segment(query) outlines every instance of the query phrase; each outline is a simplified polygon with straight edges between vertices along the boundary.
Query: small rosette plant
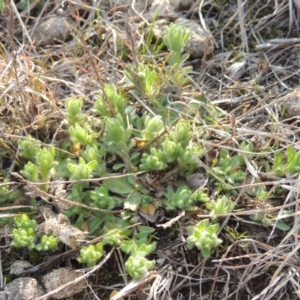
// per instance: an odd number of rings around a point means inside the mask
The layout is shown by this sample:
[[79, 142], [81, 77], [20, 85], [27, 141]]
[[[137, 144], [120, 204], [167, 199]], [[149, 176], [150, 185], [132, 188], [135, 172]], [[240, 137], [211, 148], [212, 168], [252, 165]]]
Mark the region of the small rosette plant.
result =
[[36, 224], [35, 220], [30, 220], [29, 217], [25, 214], [23, 214], [19, 217], [15, 217], [14, 220], [17, 226], [17, 228], [13, 229], [13, 234], [12, 236], [13, 240], [11, 244], [13, 247], [17, 248], [21, 248], [26, 247], [29, 249], [33, 249], [35, 246], [36, 232], [36, 228], [37, 224]]
[[187, 238], [188, 248], [191, 249], [195, 246], [201, 251], [203, 257], [208, 259], [211, 255], [212, 250], [217, 247], [222, 243], [222, 240], [218, 238], [217, 233], [219, 229], [219, 224], [210, 224], [209, 220], [207, 219], [206, 219], [201, 221], [197, 224], [193, 226], [187, 228], [187, 232], [189, 233], [189, 237]]
[[299, 172], [300, 170], [300, 151], [296, 152], [291, 146], [288, 146], [286, 152], [286, 161], [284, 161], [284, 159], [283, 154], [279, 151], [275, 152], [274, 159], [274, 163], [273, 167], [271, 171], [274, 174], [278, 176], [283, 176], [289, 174], [294, 174]]
[[192, 67], [190, 66], [183, 67], [183, 63], [188, 59], [189, 55], [186, 53], [182, 54], [184, 47], [190, 39], [190, 32], [183, 27], [182, 25], [178, 24], [171, 23], [166, 34], [163, 39], [165, 44], [171, 52], [171, 54], [167, 61], [168, 65], [171, 66], [171, 81], [176, 87], [181, 88], [184, 84], [188, 82], [188, 74], [192, 71]]
[[58, 249], [59, 238], [55, 237], [51, 235], [45, 235], [41, 236], [39, 245], [36, 245], [35, 243], [39, 235], [37, 231], [37, 225], [35, 220], [31, 220], [26, 214], [23, 214], [19, 217], [14, 217], [14, 221], [17, 227], [13, 230], [12, 241], [11, 245], [16, 248], [27, 248], [30, 250], [34, 248], [39, 251], [54, 251]]
[[83, 99], [81, 98], [72, 98], [67, 101], [66, 102], [67, 118], [69, 123], [71, 124], [75, 124], [75, 123], [84, 121], [86, 117], [86, 115], [82, 113]]
[[166, 209], [169, 210], [173, 210], [177, 208], [184, 210], [191, 210], [193, 209], [192, 202], [192, 191], [186, 186], [182, 186], [177, 189], [175, 193], [170, 185], [169, 187], [168, 185], [167, 190], [167, 192], [163, 194], [166, 198]]
[[50, 236], [46, 235], [43, 235], [41, 239], [41, 244], [40, 242], [37, 246], [36, 244], [36, 250], [41, 251], [54, 251], [58, 249], [59, 238], [51, 235]]
[[86, 263], [88, 267], [93, 267], [96, 263], [103, 255], [104, 254], [103, 247], [103, 243], [100, 242], [95, 245], [91, 245], [82, 247], [80, 251], [80, 257], [76, 259], [79, 261], [77, 262], [84, 263], [82, 264]]
[[[212, 168], [213, 171], [222, 181], [231, 185], [233, 185], [244, 180], [245, 176], [245, 172], [240, 169], [241, 165], [244, 163], [238, 155], [231, 156], [229, 152], [226, 150], [222, 150], [220, 154], [220, 158], [217, 166]], [[215, 183], [223, 189], [227, 190], [226, 189], [220, 181], [216, 178], [214, 178]]]
[[218, 201], [212, 200], [206, 204], [206, 206], [210, 211], [211, 218], [213, 222], [218, 222], [218, 217], [215, 216], [215, 214], [223, 214], [230, 213], [233, 209], [235, 205], [235, 203], [231, 201], [225, 196], [224, 195], [223, 197], [216, 200]]
[[[35, 143], [34, 139], [33, 141], [28, 141], [25, 143], [21, 142], [20, 147], [22, 150], [22, 147], [27, 147], [20, 153], [26, 155], [23, 157], [31, 159], [34, 161], [29, 161], [24, 167], [24, 169], [20, 172], [29, 180], [35, 182], [41, 181], [44, 182], [50, 181], [50, 177], [55, 176], [55, 167], [59, 164], [55, 159], [56, 152], [54, 148], [37, 148], [34, 150], [30, 149]], [[44, 190], [48, 190], [49, 186], [46, 184], [42, 186]]]
[[145, 257], [154, 251], [156, 247], [156, 243], [149, 243], [147, 238], [143, 238], [137, 241], [131, 240], [122, 242], [121, 247], [122, 251], [131, 255], [125, 263], [125, 269], [133, 279], [140, 279], [144, 275], [150, 270], [152, 270], [155, 266], [155, 260], [150, 261]]

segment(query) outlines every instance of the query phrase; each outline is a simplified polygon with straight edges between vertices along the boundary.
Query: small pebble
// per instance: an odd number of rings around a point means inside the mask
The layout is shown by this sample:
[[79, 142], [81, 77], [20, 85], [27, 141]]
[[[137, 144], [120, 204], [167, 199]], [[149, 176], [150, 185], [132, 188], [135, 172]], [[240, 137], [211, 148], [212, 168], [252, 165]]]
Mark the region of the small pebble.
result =
[[202, 173], [195, 173], [191, 175], [187, 178], [187, 183], [189, 187], [189, 188], [193, 189], [197, 189], [206, 185], [207, 181], [207, 177]]

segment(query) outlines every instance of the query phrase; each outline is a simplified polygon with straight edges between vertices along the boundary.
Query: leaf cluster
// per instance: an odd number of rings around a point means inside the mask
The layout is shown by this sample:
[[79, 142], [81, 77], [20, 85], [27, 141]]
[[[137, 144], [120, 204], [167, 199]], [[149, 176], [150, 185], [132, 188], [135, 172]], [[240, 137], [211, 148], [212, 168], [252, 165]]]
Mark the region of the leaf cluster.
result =
[[189, 250], [195, 246], [200, 250], [204, 258], [207, 258], [211, 256], [211, 251], [222, 243], [222, 240], [218, 238], [217, 234], [219, 229], [219, 224], [210, 224], [209, 220], [207, 219], [206, 219], [201, 221], [197, 224], [195, 226], [189, 227], [187, 229], [189, 236], [187, 239], [188, 246]]
[[[14, 221], [17, 227], [17, 228], [13, 229], [12, 241], [11, 245], [16, 248], [22, 248], [35, 249], [39, 251], [53, 251], [57, 250], [58, 246], [59, 240], [58, 238], [51, 235], [44, 235], [40, 236], [36, 229], [37, 225], [35, 220], [31, 220], [25, 213], [20, 216], [14, 218]], [[40, 237], [40, 243], [35, 244], [39, 237]]]

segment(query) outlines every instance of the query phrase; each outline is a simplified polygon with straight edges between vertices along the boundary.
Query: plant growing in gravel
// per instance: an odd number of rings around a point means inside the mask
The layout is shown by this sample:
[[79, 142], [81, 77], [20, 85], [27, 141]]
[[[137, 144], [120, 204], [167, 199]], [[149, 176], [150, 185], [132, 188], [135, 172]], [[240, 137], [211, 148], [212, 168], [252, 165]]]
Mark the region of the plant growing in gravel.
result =
[[222, 240], [218, 238], [217, 234], [219, 229], [219, 224], [210, 224], [209, 220], [207, 219], [206, 219], [201, 221], [197, 224], [195, 226], [187, 227], [187, 231], [189, 235], [187, 239], [188, 248], [190, 249], [194, 247], [195, 246], [200, 250], [204, 258], [209, 258], [211, 255], [212, 250], [218, 246], [222, 243]]

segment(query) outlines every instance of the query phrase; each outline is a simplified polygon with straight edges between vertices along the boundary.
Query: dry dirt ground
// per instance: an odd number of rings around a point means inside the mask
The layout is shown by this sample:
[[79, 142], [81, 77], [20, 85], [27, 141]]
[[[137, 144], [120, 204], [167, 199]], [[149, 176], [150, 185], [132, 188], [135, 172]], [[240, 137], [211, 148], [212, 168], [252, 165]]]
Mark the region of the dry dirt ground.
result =
[[[64, 107], [65, 100], [75, 95], [83, 98], [88, 112], [95, 95], [105, 83], [115, 84], [126, 91], [126, 87], [121, 80], [126, 63], [138, 62], [140, 47], [145, 42], [144, 33], [152, 27], [157, 39], [163, 35], [165, 26], [173, 22], [179, 22], [192, 32], [192, 39], [185, 49], [190, 56], [186, 63], [194, 68], [191, 77], [193, 92], [186, 89], [178, 97], [183, 100], [202, 94], [211, 103], [222, 109], [225, 115], [221, 125], [229, 126], [238, 141], [250, 141], [257, 145], [256, 149], [285, 148], [290, 145], [299, 150], [300, 82], [300, 2], [295, 0], [243, 1], [239, 0], [163, 1], [116, 0], [96, 1], [65, 1], [51, 0], [22, 2], [5, 0], [6, 6], [0, 14], [0, 149], [1, 179], [7, 176], [6, 170], [18, 172], [14, 165], [17, 138], [27, 133], [43, 141], [53, 137], [58, 130], [63, 117], [59, 111]], [[157, 248], [151, 258], [158, 260], [156, 268], [138, 282], [126, 281], [120, 274], [124, 260], [119, 249], [110, 249], [102, 262], [93, 268], [74, 273], [73, 270], [82, 268], [75, 259], [77, 252], [64, 246], [54, 255], [47, 253], [42, 257], [37, 257], [30, 251], [12, 249], [9, 245], [11, 232], [8, 227], [1, 226], [1, 255], [2, 277], [0, 299], [46, 299], [50, 297], [66, 299], [155, 299], [159, 300], [234, 299], [244, 300], [253, 299], [298, 299], [300, 294], [299, 281], [299, 222], [298, 177], [280, 178], [259, 174], [262, 181], [269, 182], [268, 188], [271, 195], [277, 187], [282, 187], [282, 192], [271, 206], [262, 207], [266, 212], [279, 211], [283, 204], [294, 211], [288, 220], [292, 228], [287, 232], [249, 220], [250, 211], [261, 207], [253, 200], [239, 203], [241, 219], [226, 218], [222, 226], [234, 228], [240, 233], [246, 232], [245, 238], [238, 239], [223, 231], [221, 237], [226, 244], [209, 259], [203, 259], [198, 250], [188, 250], [180, 237], [170, 230], [157, 229]], [[19, 275], [9, 273], [13, 262], [28, 259], [34, 264]], [[13, 205], [28, 205], [28, 199], [24, 198]], [[55, 281], [53, 286], [48, 286], [47, 293], [42, 290], [51, 280]], [[12, 187], [19, 187], [16, 178], [11, 178]], [[67, 283], [67, 289], [55, 290], [63, 283]], [[122, 291], [117, 296], [110, 296], [112, 291]], [[260, 160], [268, 160], [270, 154], [265, 154]], [[11, 282], [4, 287], [4, 278]], [[176, 218], [175, 214], [168, 219]]]

